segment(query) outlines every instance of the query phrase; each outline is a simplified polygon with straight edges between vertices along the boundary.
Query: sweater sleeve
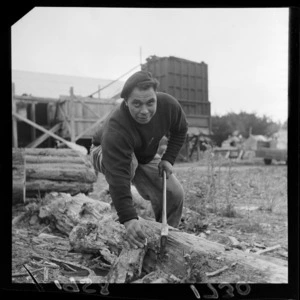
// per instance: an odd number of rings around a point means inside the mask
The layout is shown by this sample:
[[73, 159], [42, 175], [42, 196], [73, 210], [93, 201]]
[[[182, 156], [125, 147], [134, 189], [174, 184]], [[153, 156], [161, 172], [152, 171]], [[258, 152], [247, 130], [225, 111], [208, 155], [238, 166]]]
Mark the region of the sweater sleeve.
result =
[[182, 108], [176, 99], [175, 104], [172, 108], [171, 113], [172, 111], [172, 118], [171, 116], [172, 123], [170, 129], [170, 136], [168, 141], [167, 148], [162, 158], [162, 160], [166, 160], [168, 161], [173, 165], [179, 152], [185, 141], [187, 130], [188, 132], [188, 123], [187, 123], [185, 114]]
[[104, 174], [109, 185], [109, 189], [113, 203], [115, 207], [121, 224], [131, 219], [138, 218], [137, 213], [133, 205], [131, 190], [131, 165], [133, 149], [133, 146], [129, 139], [117, 132], [108, 132], [103, 136], [102, 145], [102, 162]]

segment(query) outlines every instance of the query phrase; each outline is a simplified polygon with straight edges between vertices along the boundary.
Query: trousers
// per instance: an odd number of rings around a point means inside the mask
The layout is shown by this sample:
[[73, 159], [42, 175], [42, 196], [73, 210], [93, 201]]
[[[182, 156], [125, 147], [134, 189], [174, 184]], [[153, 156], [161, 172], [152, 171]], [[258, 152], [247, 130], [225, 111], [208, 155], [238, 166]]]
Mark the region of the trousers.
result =
[[[160, 156], [156, 154], [152, 161], [147, 164], [139, 164], [137, 159], [133, 152], [132, 156], [131, 167], [131, 182], [136, 188], [139, 194], [146, 200], [150, 201], [157, 222], [162, 222], [163, 185], [163, 179], [159, 176], [158, 165], [161, 160]], [[180, 222], [183, 208], [184, 196], [184, 191], [182, 186], [174, 174], [171, 174], [167, 180], [166, 188], [167, 192], [166, 201], [167, 199], [167, 221], [168, 225], [177, 228]], [[105, 176], [105, 171], [102, 162], [102, 147], [92, 145], [90, 152], [92, 163], [96, 171], [103, 173]]]

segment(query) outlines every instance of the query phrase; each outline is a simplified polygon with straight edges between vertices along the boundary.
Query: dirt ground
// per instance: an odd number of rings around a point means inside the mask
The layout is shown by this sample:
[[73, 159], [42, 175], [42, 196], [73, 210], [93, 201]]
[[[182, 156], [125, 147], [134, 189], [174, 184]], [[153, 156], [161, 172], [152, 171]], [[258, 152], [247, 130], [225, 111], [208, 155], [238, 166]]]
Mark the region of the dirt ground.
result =
[[[267, 166], [259, 162], [250, 164], [233, 162], [229, 164], [195, 162], [193, 163], [179, 163], [174, 165], [174, 172], [184, 188], [186, 196], [184, 206], [194, 212], [191, 216], [185, 213], [179, 228], [182, 230], [228, 246], [237, 248], [243, 251], [252, 253], [268, 249], [268, 247], [277, 246], [277, 248], [260, 255], [275, 257], [287, 261], [288, 257], [287, 238], [287, 168], [285, 164], [274, 164]], [[35, 274], [41, 282], [45, 281], [45, 275], [42, 271], [46, 263], [37, 257], [41, 255], [59, 259], [91, 267], [98, 259], [89, 254], [72, 253], [67, 241], [67, 237], [62, 235], [49, 223], [42, 223], [39, 219], [35, 210], [35, 204], [27, 205], [20, 204], [13, 207], [13, 218], [20, 216], [26, 212], [25, 217], [12, 226], [12, 264], [13, 282], [31, 283], [32, 279], [26, 273], [23, 264], [26, 264], [29, 269], [36, 270]], [[91, 197], [95, 198], [107, 185], [102, 174], [99, 174]], [[41, 238], [36, 238], [42, 233], [55, 235], [62, 238], [50, 244], [49, 239], [45, 241]], [[49, 272], [46, 276], [48, 281], [57, 278], [57, 269], [48, 265]], [[237, 281], [247, 279], [240, 275]], [[34, 262], [33, 256], [37, 256]], [[33, 211], [29, 215], [28, 211]]]
[[288, 234], [287, 223], [287, 169], [286, 165], [282, 164], [267, 166], [263, 165], [244, 165], [234, 164], [230, 166], [215, 167], [214, 172], [214, 180], [212, 185], [210, 176], [211, 172], [207, 167], [194, 164], [190, 166], [183, 165], [175, 167], [175, 173], [179, 180], [185, 188], [186, 194], [185, 206], [195, 210], [200, 213], [202, 220], [207, 226], [204, 232], [207, 239], [221, 243], [226, 243], [226, 237], [231, 236], [235, 237], [239, 242], [245, 242], [241, 246], [242, 248], [253, 250], [253, 245], [257, 244], [269, 247], [277, 245], [281, 246], [278, 250], [266, 253], [266, 255], [287, 259], [287, 238]]

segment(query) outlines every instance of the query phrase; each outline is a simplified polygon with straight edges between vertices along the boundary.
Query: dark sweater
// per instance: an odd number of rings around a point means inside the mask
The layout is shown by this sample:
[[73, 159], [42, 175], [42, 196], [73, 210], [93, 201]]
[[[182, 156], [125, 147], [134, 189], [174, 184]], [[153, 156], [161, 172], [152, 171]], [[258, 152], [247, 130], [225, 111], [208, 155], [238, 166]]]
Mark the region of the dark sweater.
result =
[[102, 168], [107, 181], [109, 185], [109, 189], [112, 199], [114, 205], [118, 214], [120, 223], [123, 223], [131, 219], [137, 218], [137, 214], [132, 202], [130, 176], [132, 156], [133, 152], [140, 164], [147, 164], [153, 159], [157, 151], [161, 138], [165, 135], [169, 134], [169, 139], [167, 147], [162, 159], [169, 161], [173, 165], [178, 154], [185, 140], [188, 127], [185, 115], [180, 105], [176, 99], [170, 95], [158, 92], [157, 95], [157, 108], [156, 112], [148, 124], [138, 124], [132, 117], [128, 109], [123, 101], [120, 105], [116, 107], [93, 136], [92, 143], [96, 146], [101, 144], [102, 148]]

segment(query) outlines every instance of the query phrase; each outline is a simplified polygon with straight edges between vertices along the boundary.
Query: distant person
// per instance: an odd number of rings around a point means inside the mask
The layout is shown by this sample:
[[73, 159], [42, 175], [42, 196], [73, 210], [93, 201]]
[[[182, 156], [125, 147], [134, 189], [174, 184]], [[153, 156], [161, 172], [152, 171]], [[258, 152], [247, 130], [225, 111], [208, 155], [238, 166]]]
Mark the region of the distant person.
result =
[[[119, 218], [119, 222], [125, 226], [127, 233], [127, 240], [132, 247], [143, 247], [145, 242], [146, 234], [139, 221], [137, 213], [134, 207], [131, 192], [131, 183], [135, 186], [140, 195], [145, 199], [151, 201], [156, 220], [161, 223], [162, 217], [162, 207], [163, 191], [162, 172], [166, 170], [167, 184], [167, 223], [175, 228], [179, 225], [183, 208], [184, 192], [180, 183], [172, 172], [172, 167], [179, 152], [185, 141], [188, 126], [185, 115], [178, 101], [169, 94], [157, 92], [158, 81], [152, 77], [151, 72], [140, 71], [133, 74], [125, 83], [121, 95], [124, 100], [113, 110], [104, 122], [96, 131], [92, 138], [91, 155], [92, 161], [95, 169], [104, 174], [109, 186], [111, 197]], [[162, 157], [157, 153], [160, 142], [164, 136], [169, 136], [167, 146], [161, 151]]]

